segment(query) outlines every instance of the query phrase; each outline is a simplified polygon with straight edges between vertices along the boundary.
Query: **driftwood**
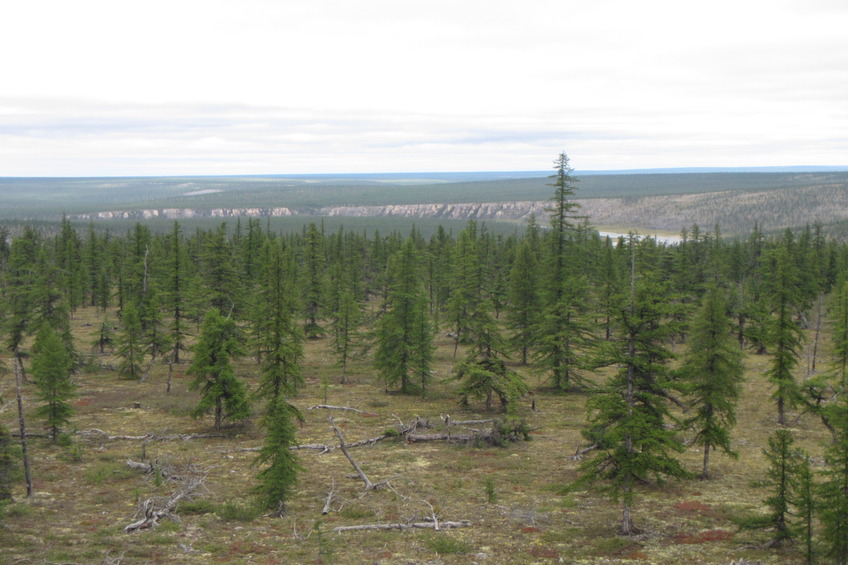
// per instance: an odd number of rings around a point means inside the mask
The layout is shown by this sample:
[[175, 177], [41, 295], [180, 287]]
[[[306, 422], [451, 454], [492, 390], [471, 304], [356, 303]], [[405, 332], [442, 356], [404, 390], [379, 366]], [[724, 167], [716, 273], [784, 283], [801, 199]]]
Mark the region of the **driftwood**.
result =
[[378, 417], [379, 415], [373, 412], [369, 412], [354, 408], [345, 406], [334, 406], [323, 404], [319, 404], [307, 408], [307, 410], [322, 409], [333, 410], [350, 411], [372, 417]]
[[438, 522], [432, 521], [401, 523], [375, 524], [369, 524], [350, 526], [343, 526], [335, 527], [332, 531], [337, 532], [371, 530], [400, 530], [402, 531], [416, 528], [419, 529], [432, 529], [436, 530], [469, 527], [471, 526], [471, 522], [466, 519], [461, 521], [448, 521]]

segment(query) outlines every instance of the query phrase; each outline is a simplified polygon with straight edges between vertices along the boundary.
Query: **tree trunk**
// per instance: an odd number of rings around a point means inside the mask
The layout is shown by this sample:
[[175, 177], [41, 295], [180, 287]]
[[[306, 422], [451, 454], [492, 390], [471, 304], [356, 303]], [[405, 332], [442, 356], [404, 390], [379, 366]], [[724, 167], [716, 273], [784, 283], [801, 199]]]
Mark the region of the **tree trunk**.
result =
[[21, 383], [21, 376], [23, 372], [23, 367], [20, 361], [20, 357], [16, 353], [14, 363], [17, 401], [19, 416], [19, 423], [21, 438], [22, 455], [27, 493], [27, 498], [33, 497], [33, 488], [26, 436], [26, 427], [23, 406]]
[[629, 503], [625, 502], [624, 501], [623, 506], [622, 520], [620, 533], [627, 536], [636, 534], [638, 531], [635, 527], [632, 520], [631, 511]]
[[811, 365], [809, 370], [810, 376], [814, 373], [816, 369], [817, 353], [819, 338], [821, 327], [822, 314], [823, 296], [823, 292], [820, 292], [818, 296], [817, 311], [817, 316], [812, 353]]
[[708, 470], [710, 451], [710, 445], [707, 441], [704, 446], [703, 468], [702, 473], [700, 479], [709, 479]]

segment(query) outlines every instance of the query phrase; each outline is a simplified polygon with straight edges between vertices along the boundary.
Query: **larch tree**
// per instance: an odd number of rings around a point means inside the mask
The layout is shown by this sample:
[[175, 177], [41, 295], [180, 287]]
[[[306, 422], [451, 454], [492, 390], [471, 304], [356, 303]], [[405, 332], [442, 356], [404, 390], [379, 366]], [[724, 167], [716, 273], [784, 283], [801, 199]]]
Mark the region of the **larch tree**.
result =
[[196, 418], [214, 410], [214, 429], [221, 429], [225, 419], [237, 422], [245, 419], [251, 414], [245, 385], [236, 375], [232, 362], [233, 358], [241, 356], [243, 352], [235, 322], [230, 318], [224, 317], [217, 308], [211, 308], [204, 318], [198, 342], [191, 348], [194, 358], [186, 373], [195, 377], [190, 384], [190, 390], [200, 390], [201, 396], [199, 404], [191, 413]]
[[832, 337], [834, 356], [827, 375], [830, 389], [836, 393], [833, 398], [824, 408], [823, 417], [826, 421], [833, 435], [833, 440], [825, 449], [825, 467], [821, 472], [823, 479], [819, 487], [819, 511], [822, 528], [822, 536], [827, 557], [839, 565], [848, 565], [848, 282], [843, 282], [837, 289], [831, 314], [832, 328]]
[[145, 371], [143, 367], [145, 347], [144, 331], [135, 301], [126, 301], [121, 314], [121, 328], [118, 334], [116, 352], [120, 360], [118, 367], [119, 374], [127, 379], [140, 380]]
[[703, 299], [701, 309], [692, 326], [689, 347], [684, 358], [681, 371], [690, 400], [693, 415], [684, 422], [695, 431], [694, 444], [703, 446], [704, 450], [701, 478], [708, 478], [711, 449], [717, 448], [730, 455], [735, 456], [731, 443], [730, 433], [736, 422], [736, 403], [740, 394], [744, 371], [741, 352], [732, 333], [732, 326], [728, 313], [723, 290], [712, 284]]
[[374, 362], [386, 384], [387, 388], [399, 385], [402, 393], [411, 393], [415, 375], [419, 377], [430, 372], [429, 357], [425, 352], [432, 347], [433, 336], [431, 332], [422, 330], [423, 325], [427, 323], [419, 318], [428, 315], [427, 308], [421, 308], [422, 300], [426, 305], [426, 297], [420, 274], [419, 254], [412, 238], [407, 238], [398, 252], [389, 258], [388, 275], [389, 279], [385, 310], [377, 322]]
[[633, 535], [639, 531], [633, 522], [632, 511], [637, 487], [653, 477], [658, 480], [668, 477], [685, 477], [689, 475], [672, 453], [684, 450], [677, 433], [666, 425], [670, 422], [669, 397], [674, 384], [668, 365], [673, 356], [665, 343], [673, 329], [668, 322], [668, 285], [647, 273], [637, 279], [635, 269], [635, 247], [631, 237], [631, 282], [629, 298], [618, 314], [617, 335], [608, 351], [607, 364], [619, 368], [604, 387], [588, 400], [589, 424], [583, 435], [596, 447], [595, 455], [580, 465], [580, 477], [569, 487], [573, 489], [590, 482], [604, 481], [604, 488], [623, 503], [620, 531], [623, 535]]
[[513, 350], [518, 353], [522, 366], [527, 364], [530, 351], [535, 342], [535, 331], [541, 311], [539, 292], [539, 269], [538, 262], [533, 252], [529, 241], [525, 239], [519, 245], [510, 272], [510, 276], [507, 326], [512, 332], [509, 342]]
[[60, 430], [70, 423], [74, 410], [70, 401], [75, 395], [76, 386], [71, 378], [71, 360], [62, 340], [49, 325], [43, 324], [33, 345], [32, 371], [37, 389], [37, 395], [42, 404], [36, 408], [36, 414], [44, 419], [49, 430], [51, 440], [56, 443]]
[[261, 273], [260, 282], [254, 307], [253, 341], [259, 352], [262, 375], [257, 395], [263, 397], [283, 395], [294, 395], [304, 383], [301, 368], [303, 356], [302, 336], [295, 326], [294, 316], [295, 312], [293, 282], [293, 267], [290, 255], [282, 249], [278, 241], [267, 241], [263, 249], [264, 268]]
[[297, 474], [301, 469], [296, 456], [290, 447], [296, 443], [296, 430], [293, 420], [304, 420], [298, 410], [287, 402], [283, 394], [270, 397], [262, 421], [262, 425], [266, 433], [265, 440], [253, 464], [264, 467], [258, 474], [259, 484], [256, 488], [260, 503], [275, 516], [282, 517], [286, 511], [286, 504], [297, 481]]
[[786, 409], [796, 406], [801, 400], [799, 387], [794, 372], [798, 364], [803, 335], [796, 316], [800, 300], [798, 289], [798, 274], [787, 248], [783, 245], [764, 256], [764, 278], [772, 313], [767, 332], [767, 344], [772, 355], [772, 361], [766, 373], [775, 390], [771, 397], [777, 402], [778, 415], [777, 422], [781, 425], [786, 425]]
[[561, 153], [554, 162], [555, 173], [550, 184], [555, 189], [551, 201], [552, 205], [546, 210], [550, 216], [549, 246], [543, 295], [544, 310], [548, 314], [542, 318], [537, 329], [537, 339], [542, 344], [537, 359], [550, 374], [554, 387], [560, 390], [582, 388], [585, 383], [579, 377], [578, 366], [573, 363], [578, 359], [572, 346], [587, 337], [579, 320], [581, 307], [585, 306], [585, 298], [573, 293], [575, 283], [582, 288], [574, 268], [576, 262], [571, 260], [571, 255], [574, 251], [571, 239], [584, 217], [576, 213], [580, 206], [575, 200], [577, 179], [573, 175], [573, 170], [565, 153]]

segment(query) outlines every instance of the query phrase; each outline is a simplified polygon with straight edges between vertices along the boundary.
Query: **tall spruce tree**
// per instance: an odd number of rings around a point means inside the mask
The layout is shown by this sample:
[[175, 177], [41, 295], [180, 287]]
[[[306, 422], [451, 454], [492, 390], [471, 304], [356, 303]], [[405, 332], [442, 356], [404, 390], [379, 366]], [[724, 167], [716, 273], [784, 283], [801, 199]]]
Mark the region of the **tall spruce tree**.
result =
[[683, 362], [682, 372], [694, 413], [685, 423], [695, 431], [694, 443], [704, 447], [703, 465], [701, 478], [708, 479], [711, 448], [718, 448], [734, 457], [729, 433], [736, 423], [736, 403], [739, 397], [744, 370], [741, 353], [731, 333], [731, 325], [723, 290], [714, 284], [708, 290], [702, 302], [701, 309], [693, 324], [689, 346]]
[[225, 419], [237, 422], [245, 419], [251, 414], [245, 384], [236, 375], [232, 362], [233, 358], [241, 356], [243, 352], [235, 322], [230, 318], [225, 318], [217, 308], [211, 308], [204, 318], [198, 342], [192, 347], [194, 358], [186, 373], [195, 377], [190, 384], [190, 390], [200, 390], [201, 396], [199, 404], [192, 412], [193, 417], [200, 417], [210, 411], [214, 411], [214, 429], [221, 429]]

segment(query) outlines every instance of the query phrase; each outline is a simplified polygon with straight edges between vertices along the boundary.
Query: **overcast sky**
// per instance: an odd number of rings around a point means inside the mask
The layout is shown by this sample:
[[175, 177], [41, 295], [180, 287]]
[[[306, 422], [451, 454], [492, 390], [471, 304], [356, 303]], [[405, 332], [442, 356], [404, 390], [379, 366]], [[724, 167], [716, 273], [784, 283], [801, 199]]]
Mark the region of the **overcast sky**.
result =
[[843, 0], [714, 0], [709, 2], [606, 0], [237, 0], [35, 0], [3, 3], [0, 19], [0, 176], [64, 176], [546, 170], [559, 152], [566, 151], [577, 170], [709, 166], [848, 165], [848, 3]]

